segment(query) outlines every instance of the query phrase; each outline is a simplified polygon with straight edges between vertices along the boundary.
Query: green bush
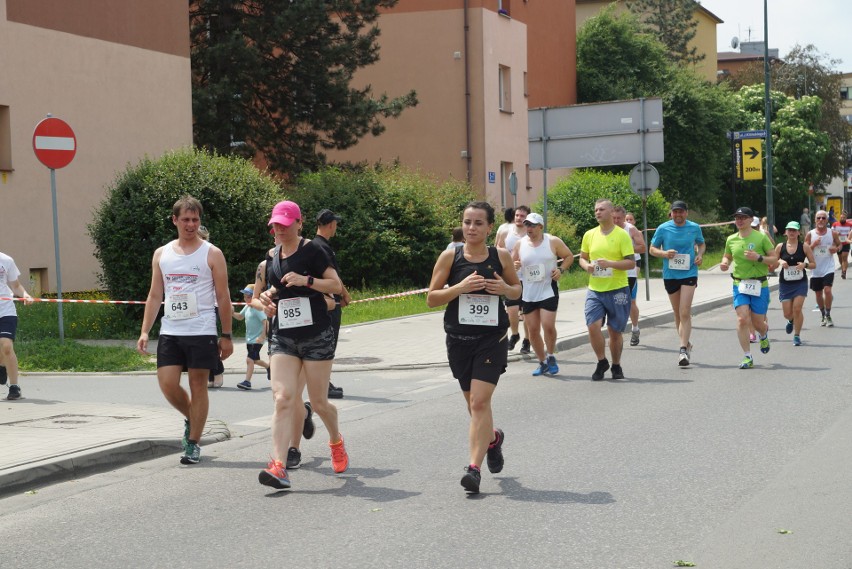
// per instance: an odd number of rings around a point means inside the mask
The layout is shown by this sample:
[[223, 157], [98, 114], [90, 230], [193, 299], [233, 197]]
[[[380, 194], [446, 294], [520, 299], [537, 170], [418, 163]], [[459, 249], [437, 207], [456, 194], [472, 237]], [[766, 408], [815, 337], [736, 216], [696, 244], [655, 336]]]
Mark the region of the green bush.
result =
[[577, 237], [577, 230], [576, 226], [569, 217], [563, 214], [548, 212], [547, 225], [547, 233], [560, 238], [575, 254], [579, 252], [580, 241]]
[[293, 198], [300, 206], [306, 221], [304, 233], [308, 238], [315, 234], [314, 222], [317, 212], [328, 207], [342, 217], [333, 243], [344, 281], [349, 287], [423, 286], [428, 282], [436, 257], [451, 239], [452, 228], [459, 225], [462, 208], [476, 196], [466, 184], [456, 181], [438, 182], [421, 174], [399, 167], [383, 169], [367, 168], [352, 172], [332, 167], [298, 177], [292, 190]]
[[[594, 215], [594, 205], [596, 200], [602, 198], [611, 200], [614, 205], [621, 205], [635, 214], [638, 226], [642, 227], [642, 200], [630, 189], [628, 175], [590, 170], [578, 170], [571, 175], [558, 181], [548, 192], [548, 209], [555, 214], [566, 217], [575, 224], [577, 237], [580, 241], [585, 232], [598, 225]], [[653, 228], [668, 219], [668, 204], [659, 192], [654, 192], [647, 200], [648, 225]]]
[[257, 170], [251, 162], [239, 158], [217, 156], [201, 150], [185, 149], [168, 153], [157, 159], [146, 158], [136, 165], [128, 167], [107, 190], [107, 196], [94, 213], [94, 219], [87, 229], [95, 245], [95, 254], [101, 265], [100, 281], [109, 292], [111, 299], [144, 300], [150, 287], [152, 255], [157, 248], [176, 238], [177, 233], [171, 219], [173, 204], [183, 195], [192, 195], [203, 204], [202, 224], [209, 228], [211, 241], [222, 250], [228, 262], [229, 285], [233, 298], [241, 300], [240, 289], [253, 280], [257, 265], [273, 241], [266, 226], [272, 206], [282, 198], [279, 186], [269, 177]]

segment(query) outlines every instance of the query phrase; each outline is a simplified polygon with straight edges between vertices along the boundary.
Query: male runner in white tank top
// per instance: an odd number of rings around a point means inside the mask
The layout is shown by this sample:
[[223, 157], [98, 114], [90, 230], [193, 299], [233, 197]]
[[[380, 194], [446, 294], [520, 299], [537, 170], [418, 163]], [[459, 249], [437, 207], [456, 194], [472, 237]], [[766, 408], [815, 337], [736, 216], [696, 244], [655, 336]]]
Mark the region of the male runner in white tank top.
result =
[[828, 226], [828, 213], [824, 210], [818, 210], [815, 215], [816, 227], [809, 232], [805, 239], [805, 243], [811, 247], [817, 264], [812, 270], [810, 282], [810, 288], [814, 291], [819, 309], [821, 313], [821, 326], [833, 327], [831, 312], [833, 297], [832, 291], [835, 271], [834, 254], [841, 249], [841, 243], [839, 235]]
[[[527, 229], [527, 236], [518, 241], [513, 248], [512, 255], [515, 266], [520, 272], [523, 285], [522, 296], [524, 303], [525, 325], [532, 346], [540, 365], [531, 375], [538, 376], [545, 374], [556, 375], [559, 370], [554, 354], [556, 346], [557, 333], [555, 324], [559, 298], [558, 281], [563, 273], [573, 262], [573, 254], [560, 238], [544, 233], [542, 215], [535, 213], [530, 213], [523, 222]], [[563, 259], [560, 267], [558, 259]]]
[[[161, 390], [169, 403], [185, 416], [182, 464], [197, 464], [200, 460], [200, 441], [207, 418], [209, 405], [207, 387], [210, 370], [233, 353], [231, 334], [232, 308], [229, 291], [226, 262], [222, 251], [197, 235], [203, 209], [199, 201], [190, 196], [184, 196], [176, 202], [173, 208], [172, 222], [177, 228], [179, 238], [154, 251], [152, 263], [152, 279], [136, 350], [147, 355], [148, 337], [161, 305], [165, 301], [157, 352], [157, 376]], [[185, 366], [188, 371], [190, 394], [180, 386], [180, 377]], [[223, 333], [217, 341], [215, 300], [218, 304]]]

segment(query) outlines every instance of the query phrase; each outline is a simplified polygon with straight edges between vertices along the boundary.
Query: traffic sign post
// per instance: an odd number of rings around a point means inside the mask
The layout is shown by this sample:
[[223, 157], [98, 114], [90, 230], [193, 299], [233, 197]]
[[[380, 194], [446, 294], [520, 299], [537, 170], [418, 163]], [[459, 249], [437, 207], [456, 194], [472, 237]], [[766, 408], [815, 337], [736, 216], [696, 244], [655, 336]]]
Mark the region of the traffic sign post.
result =
[[60, 255], [57, 200], [56, 195], [55, 170], [67, 166], [75, 158], [77, 146], [76, 136], [70, 126], [63, 121], [49, 115], [37, 124], [34, 130], [32, 143], [35, 155], [40, 162], [50, 169], [53, 215], [55, 256], [58, 306], [58, 319], [60, 343], [64, 343], [64, 330]]

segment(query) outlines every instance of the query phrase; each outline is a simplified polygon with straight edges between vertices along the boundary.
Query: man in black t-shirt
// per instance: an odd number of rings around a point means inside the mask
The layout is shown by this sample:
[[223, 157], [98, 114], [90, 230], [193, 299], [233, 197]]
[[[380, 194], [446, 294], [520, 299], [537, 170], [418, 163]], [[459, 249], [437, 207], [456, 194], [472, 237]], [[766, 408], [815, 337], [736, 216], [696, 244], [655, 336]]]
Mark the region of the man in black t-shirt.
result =
[[[340, 272], [335, 253], [329, 242], [335, 235], [338, 223], [343, 219], [328, 209], [322, 209], [317, 216], [317, 232], [315, 237], [312, 241], [318, 245], [326, 252], [335, 271]], [[343, 295], [334, 295], [335, 307], [331, 314], [334, 334], [335, 350], [337, 344], [341, 322], [342, 308], [351, 303], [351, 298], [345, 286], [343, 286]], [[329, 383], [328, 397], [332, 399], [343, 398], [343, 389]]]

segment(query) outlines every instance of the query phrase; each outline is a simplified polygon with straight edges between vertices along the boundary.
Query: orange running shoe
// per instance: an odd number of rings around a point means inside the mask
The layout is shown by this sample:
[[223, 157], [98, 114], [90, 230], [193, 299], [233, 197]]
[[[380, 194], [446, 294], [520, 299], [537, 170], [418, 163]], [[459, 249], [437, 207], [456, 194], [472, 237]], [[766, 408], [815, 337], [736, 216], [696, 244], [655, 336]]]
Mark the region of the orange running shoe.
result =
[[263, 485], [270, 486], [277, 489], [287, 489], [291, 487], [289, 478], [282, 462], [271, 459], [266, 469], [262, 470], [259, 474], [259, 482]]
[[347, 471], [349, 466], [349, 458], [345, 448], [342, 434], [340, 434], [340, 441], [336, 443], [328, 443], [331, 450], [332, 462], [332, 466], [335, 473], [342, 473]]

